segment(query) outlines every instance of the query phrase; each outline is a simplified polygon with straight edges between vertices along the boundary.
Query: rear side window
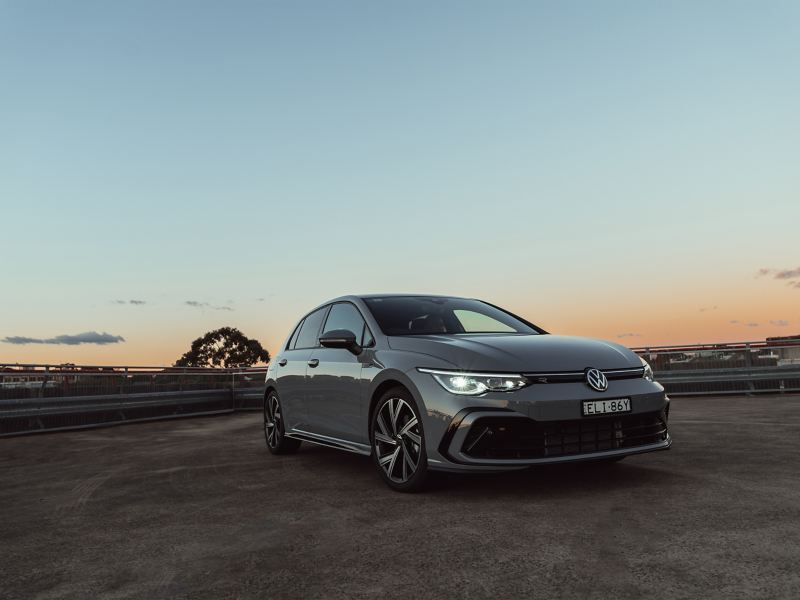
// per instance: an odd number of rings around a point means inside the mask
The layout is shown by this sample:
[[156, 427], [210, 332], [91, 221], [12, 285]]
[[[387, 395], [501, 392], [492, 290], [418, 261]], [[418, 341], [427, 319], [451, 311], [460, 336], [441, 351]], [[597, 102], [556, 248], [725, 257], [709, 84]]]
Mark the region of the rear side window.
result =
[[360, 344], [362, 340], [362, 332], [364, 328], [364, 321], [359, 311], [351, 303], [337, 303], [332, 306], [324, 328], [324, 333], [329, 331], [338, 330], [347, 330], [355, 334]]
[[316, 347], [318, 344], [318, 335], [322, 321], [328, 307], [324, 307], [308, 315], [301, 326], [295, 343], [294, 348], [299, 349]]
[[286, 349], [294, 349], [298, 336], [300, 330], [302, 326], [303, 322], [301, 320], [301, 323], [297, 325], [288, 343], [287, 344]]

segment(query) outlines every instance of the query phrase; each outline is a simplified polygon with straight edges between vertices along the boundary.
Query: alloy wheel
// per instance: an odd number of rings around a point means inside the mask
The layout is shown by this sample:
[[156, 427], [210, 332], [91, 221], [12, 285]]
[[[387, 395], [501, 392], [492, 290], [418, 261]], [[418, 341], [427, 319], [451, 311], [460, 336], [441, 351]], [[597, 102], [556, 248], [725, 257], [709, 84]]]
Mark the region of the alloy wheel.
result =
[[265, 433], [266, 441], [270, 448], [277, 448], [283, 432], [281, 417], [280, 405], [277, 397], [273, 394], [268, 397], [265, 404], [264, 415]]
[[373, 430], [374, 442], [374, 449], [379, 465], [391, 481], [398, 483], [405, 483], [413, 476], [418, 467], [421, 455], [421, 438], [418, 418], [410, 404], [401, 398], [394, 397], [386, 400], [375, 413]]

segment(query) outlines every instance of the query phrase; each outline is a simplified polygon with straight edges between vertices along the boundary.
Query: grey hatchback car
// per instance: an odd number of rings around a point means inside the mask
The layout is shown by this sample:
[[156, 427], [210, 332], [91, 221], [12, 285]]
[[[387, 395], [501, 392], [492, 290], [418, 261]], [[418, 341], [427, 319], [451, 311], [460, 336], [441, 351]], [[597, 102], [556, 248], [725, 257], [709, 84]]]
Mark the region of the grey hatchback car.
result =
[[632, 454], [669, 449], [671, 442], [667, 427], [669, 400], [648, 364], [632, 351], [618, 344], [592, 339], [552, 335], [524, 319], [486, 302], [468, 298], [410, 295], [344, 296], [320, 305], [300, 320], [268, 368], [264, 404], [264, 430], [268, 449], [274, 454], [294, 453], [303, 441], [370, 456], [384, 481], [396, 491], [419, 491], [430, 471], [493, 471], [525, 468], [537, 464], [591, 460], [613, 462]]

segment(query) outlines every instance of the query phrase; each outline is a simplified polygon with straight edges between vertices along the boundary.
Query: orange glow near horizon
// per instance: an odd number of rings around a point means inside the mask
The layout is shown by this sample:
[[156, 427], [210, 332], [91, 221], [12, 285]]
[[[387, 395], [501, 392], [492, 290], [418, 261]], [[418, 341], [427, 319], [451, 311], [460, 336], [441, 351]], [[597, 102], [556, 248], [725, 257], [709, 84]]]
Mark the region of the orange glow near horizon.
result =
[[[547, 305], [532, 306], [526, 299], [506, 302], [503, 306], [537, 323], [552, 333], [606, 339], [630, 347], [756, 341], [772, 336], [800, 334], [800, 294], [790, 293], [766, 297], [755, 289], [734, 291], [717, 289], [715, 295], [735, 299], [722, 307], [708, 302], [704, 307], [689, 294], [661, 295], [659, 300], [643, 303], [634, 298], [610, 297], [615, 294], [598, 292], [594, 302], [575, 296]], [[142, 330], [123, 343], [100, 346], [22, 345], [3, 344], [0, 348], [0, 363], [65, 363], [107, 365], [170, 365], [189, 348], [192, 339], [205, 331], [192, 332], [187, 326], [178, 332]], [[270, 326], [255, 320], [255, 324], [235, 323], [246, 335], [257, 338], [274, 356], [299, 314]]]

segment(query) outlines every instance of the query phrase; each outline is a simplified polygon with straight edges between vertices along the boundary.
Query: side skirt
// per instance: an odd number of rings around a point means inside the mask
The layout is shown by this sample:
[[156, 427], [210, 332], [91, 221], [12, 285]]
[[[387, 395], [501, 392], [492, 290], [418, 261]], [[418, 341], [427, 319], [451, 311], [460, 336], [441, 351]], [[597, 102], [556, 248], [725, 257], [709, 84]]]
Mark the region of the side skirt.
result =
[[288, 437], [316, 444], [358, 454], [368, 456], [372, 455], [370, 446], [358, 443], [313, 433], [297, 429], [293, 429], [284, 433]]

